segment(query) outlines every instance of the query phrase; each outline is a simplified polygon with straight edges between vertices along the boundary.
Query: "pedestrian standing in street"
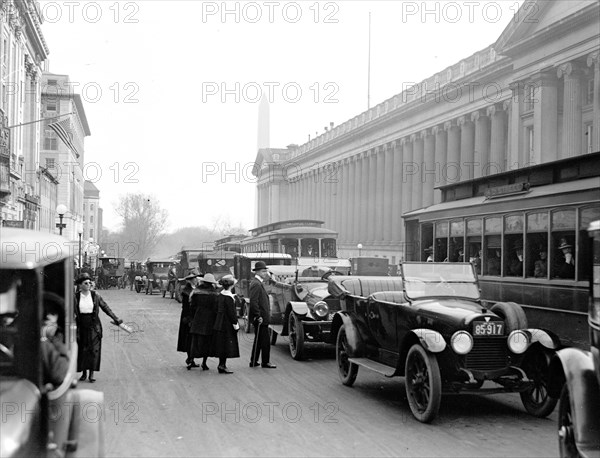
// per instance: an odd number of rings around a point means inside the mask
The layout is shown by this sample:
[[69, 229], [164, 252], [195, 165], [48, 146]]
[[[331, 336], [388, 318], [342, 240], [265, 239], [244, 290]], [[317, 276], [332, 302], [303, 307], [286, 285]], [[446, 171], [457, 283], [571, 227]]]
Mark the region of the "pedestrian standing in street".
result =
[[78, 291], [75, 295], [75, 318], [77, 326], [77, 342], [78, 346], [77, 371], [82, 373], [79, 381], [84, 381], [88, 379], [90, 383], [95, 382], [94, 373], [100, 370], [101, 354], [101, 343], [103, 332], [99, 312], [100, 309], [110, 317], [115, 325], [119, 325], [124, 322], [117, 317], [111, 309], [97, 292], [91, 290], [92, 286], [92, 281], [90, 276], [86, 272], [77, 278]]
[[239, 351], [238, 338], [237, 334], [239, 327], [236, 310], [236, 299], [232, 290], [237, 281], [232, 275], [226, 275], [220, 279], [219, 283], [223, 288], [217, 298], [217, 313], [214, 326], [214, 353], [219, 359], [218, 372], [222, 374], [229, 374], [234, 373], [228, 369], [226, 363], [228, 358], [239, 358]]
[[215, 322], [217, 311], [217, 291], [216, 287], [218, 284], [213, 274], [207, 272], [200, 280], [200, 284], [193, 292], [190, 296], [191, 311], [193, 318], [190, 331], [191, 333], [191, 348], [190, 352], [192, 358], [204, 358], [201, 366], [203, 370], [209, 370], [207, 363], [208, 357], [214, 356], [213, 345], [213, 335]]
[[269, 336], [270, 310], [269, 298], [263, 282], [269, 279], [269, 274], [266, 264], [262, 261], [257, 261], [253, 270], [255, 273], [255, 278], [251, 281], [249, 290], [250, 310], [250, 321], [254, 324], [255, 336], [251, 354], [250, 367], [257, 367], [259, 356], [261, 356], [261, 366], [264, 368], [276, 368], [276, 366], [270, 363], [270, 340]]
[[190, 295], [194, 289], [198, 282], [199, 273], [197, 271], [193, 271], [188, 275], [179, 281], [186, 281], [186, 283], [181, 293], [182, 305], [178, 335], [177, 348], [177, 352], [183, 352], [187, 354], [186, 363], [188, 370], [192, 367], [199, 367], [194, 361], [190, 353], [191, 345], [191, 337], [190, 330], [193, 317], [190, 304]]

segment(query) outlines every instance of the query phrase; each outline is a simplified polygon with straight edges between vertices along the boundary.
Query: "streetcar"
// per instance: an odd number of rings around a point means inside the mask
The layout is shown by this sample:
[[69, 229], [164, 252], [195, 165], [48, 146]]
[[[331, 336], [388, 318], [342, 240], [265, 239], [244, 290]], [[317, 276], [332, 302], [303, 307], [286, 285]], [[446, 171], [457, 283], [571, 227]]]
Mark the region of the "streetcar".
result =
[[587, 229], [591, 222], [600, 218], [600, 152], [519, 169], [439, 187], [442, 196], [440, 203], [404, 214], [407, 244], [405, 255], [407, 261], [468, 262], [473, 264], [479, 280], [482, 299], [491, 303], [504, 302], [522, 306], [532, 327], [550, 330], [559, 336], [565, 345], [589, 349], [588, 316], [588, 287], [591, 275], [590, 251], [586, 249]]

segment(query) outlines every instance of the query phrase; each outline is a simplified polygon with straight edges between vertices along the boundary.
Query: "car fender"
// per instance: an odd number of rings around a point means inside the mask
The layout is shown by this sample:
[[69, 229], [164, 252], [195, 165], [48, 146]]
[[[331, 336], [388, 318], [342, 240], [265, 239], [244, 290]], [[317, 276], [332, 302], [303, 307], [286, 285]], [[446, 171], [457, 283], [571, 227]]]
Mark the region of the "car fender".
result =
[[349, 355], [351, 357], [358, 357], [362, 356], [364, 348], [364, 343], [358, 328], [350, 316], [347, 312], [339, 312], [334, 315], [332, 323], [331, 333], [334, 344], [337, 339], [337, 336], [342, 325], [345, 326], [346, 337], [348, 345]]
[[427, 350], [433, 353], [439, 353], [446, 349], [446, 343], [443, 337], [439, 332], [429, 329], [420, 328], [418, 329], [411, 330], [411, 333], [415, 335], [419, 340], [422, 346]]
[[291, 310], [296, 314], [305, 316], [309, 313], [309, 309], [307, 304], [305, 303], [307, 302], [296, 302], [292, 301], [290, 302]]
[[525, 330], [530, 334], [531, 338], [531, 344], [538, 342], [544, 347], [549, 349], [556, 350], [561, 347], [560, 339], [554, 334], [550, 331], [541, 329], [536, 329], [530, 328]]
[[555, 382], [549, 389], [550, 393], [560, 393], [561, 385], [560, 380], [565, 382], [569, 390], [574, 433], [577, 446], [580, 451], [600, 450], [600, 417], [597, 412], [600, 407], [600, 387], [595, 371], [593, 358], [590, 352], [574, 348], [564, 348], [556, 353], [550, 367], [550, 380]]

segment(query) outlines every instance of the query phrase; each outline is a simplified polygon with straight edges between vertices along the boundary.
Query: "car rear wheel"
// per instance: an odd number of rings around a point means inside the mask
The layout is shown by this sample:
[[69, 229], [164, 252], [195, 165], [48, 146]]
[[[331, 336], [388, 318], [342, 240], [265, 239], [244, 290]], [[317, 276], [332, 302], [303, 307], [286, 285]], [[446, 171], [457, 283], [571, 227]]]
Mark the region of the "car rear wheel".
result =
[[542, 418], [548, 416], [554, 409], [559, 399], [550, 397], [548, 387], [549, 366], [551, 355], [546, 351], [540, 350], [531, 352], [526, 355], [521, 367], [533, 383], [532, 387], [526, 391], [520, 393], [521, 400], [527, 412], [534, 416]]
[[424, 423], [431, 422], [437, 414], [441, 403], [442, 385], [439, 367], [436, 356], [428, 352], [420, 344], [415, 344], [410, 349], [407, 356], [405, 367], [405, 384], [408, 401], [411, 411], [416, 419]]
[[512, 302], [500, 302], [493, 305], [490, 310], [499, 316], [504, 319], [508, 334], [514, 330], [525, 329], [528, 327], [528, 322], [525, 313], [519, 304]]
[[580, 456], [575, 443], [573, 418], [571, 410], [570, 395], [567, 383], [563, 387], [560, 398], [558, 420], [558, 426], [559, 448], [560, 456], [564, 458], [579, 458]]
[[349, 361], [349, 352], [348, 354], [349, 347], [346, 334], [345, 325], [342, 325], [338, 332], [336, 344], [336, 360], [338, 367], [338, 373], [343, 384], [347, 386], [352, 386], [356, 379], [358, 371], [358, 365], [354, 364]]
[[299, 316], [292, 311], [289, 315], [288, 326], [289, 347], [291, 356], [295, 360], [302, 360], [304, 357], [304, 333], [303, 324]]

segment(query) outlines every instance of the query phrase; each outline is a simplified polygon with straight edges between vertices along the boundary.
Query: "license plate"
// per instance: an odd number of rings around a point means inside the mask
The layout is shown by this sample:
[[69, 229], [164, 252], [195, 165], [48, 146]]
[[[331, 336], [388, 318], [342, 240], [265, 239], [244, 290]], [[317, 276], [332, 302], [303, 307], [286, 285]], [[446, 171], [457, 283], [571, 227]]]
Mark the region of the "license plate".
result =
[[476, 336], [495, 336], [504, 335], [504, 322], [483, 322], [477, 321], [473, 323], [473, 334]]

